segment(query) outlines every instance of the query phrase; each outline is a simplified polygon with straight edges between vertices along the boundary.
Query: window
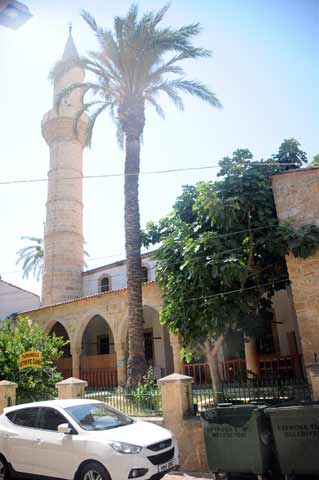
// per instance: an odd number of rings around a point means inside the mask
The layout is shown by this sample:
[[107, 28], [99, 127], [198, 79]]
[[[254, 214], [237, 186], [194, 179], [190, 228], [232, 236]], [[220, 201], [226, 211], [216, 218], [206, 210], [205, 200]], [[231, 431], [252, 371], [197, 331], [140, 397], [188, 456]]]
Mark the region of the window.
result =
[[7, 416], [13, 423], [19, 426], [27, 427], [36, 428], [37, 424], [37, 420], [39, 409], [40, 408], [24, 408], [26, 409], [17, 410], [13, 412], [8, 412]]
[[133, 419], [130, 418], [118, 411], [101, 402], [94, 404], [86, 404], [69, 407], [65, 409], [80, 426], [85, 430], [105, 430], [115, 428], [133, 423]]
[[148, 271], [147, 267], [142, 267], [141, 270], [141, 279], [142, 283], [148, 282]]
[[100, 281], [100, 292], [106, 292], [110, 290], [110, 284], [109, 277], [104, 276]]
[[150, 331], [144, 331], [144, 335], [145, 353], [145, 357], [146, 361], [148, 364], [152, 364], [153, 362], [153, 330], [148, 330]]
[[109, 339], [108, 335], [100, 335], [97, 337], [98, 349], [98, 354], [109, 354]]
[[64, 423], [68, 423], [68, 422], [62, 414], [56, 410], [52, 408], [42, 408], [40, 416], [39, 427], [39, 428], [52, 431], [57, 431], [58, 424], [59, 425]]

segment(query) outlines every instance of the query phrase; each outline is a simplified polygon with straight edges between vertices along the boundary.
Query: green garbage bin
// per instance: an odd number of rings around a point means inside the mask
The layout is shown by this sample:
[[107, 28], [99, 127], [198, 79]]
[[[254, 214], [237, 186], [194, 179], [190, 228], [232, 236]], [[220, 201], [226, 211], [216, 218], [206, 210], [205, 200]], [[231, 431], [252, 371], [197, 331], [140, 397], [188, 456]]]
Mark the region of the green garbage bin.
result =
[[270, 417], [276, 452], [281, 473], [286, 475], [295, 474], [319, 474], [319, 404], [316, 403], [301, 405], [273, 407], [267, 408], [266, 413]]
[[209, 467], [212, 473], [248, 473], [262, 476], [271, 470], [272, 448], [271, 436], [269, 420], [264, 413], [265, 406], [251, 405], [221, 405], [201, 413], [208, 463]]

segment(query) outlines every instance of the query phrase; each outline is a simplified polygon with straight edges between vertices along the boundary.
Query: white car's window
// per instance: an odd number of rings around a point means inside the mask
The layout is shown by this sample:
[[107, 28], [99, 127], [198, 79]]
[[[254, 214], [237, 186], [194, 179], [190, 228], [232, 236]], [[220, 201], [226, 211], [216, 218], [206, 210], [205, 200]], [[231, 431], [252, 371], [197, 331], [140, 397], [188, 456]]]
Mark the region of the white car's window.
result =
[[26, 409], [21, 409], [14, 411], [16, 412], [11, 412], [7, 415], [10, 420], [15, 424], [19, 426], [27, 427], [36, 428], [37, 424], [37, 420], [39, 409], [40, 408], [24, 408]]
[[42, 429], [53, 431], [57, 431], [57, 429], [58, 425], [69, 422], [66, 419], [61, 413], [56, 410], [52, 408], [42, 408], [41, 410], [39, 424], [39, 428]]
[[115, 428], [133, 423], [133, 419], [132, 419], [102, 403], [96, 404], [87, 404], [70, 407], [65, 409], [82, 428], [86, 430], [103, 430]]

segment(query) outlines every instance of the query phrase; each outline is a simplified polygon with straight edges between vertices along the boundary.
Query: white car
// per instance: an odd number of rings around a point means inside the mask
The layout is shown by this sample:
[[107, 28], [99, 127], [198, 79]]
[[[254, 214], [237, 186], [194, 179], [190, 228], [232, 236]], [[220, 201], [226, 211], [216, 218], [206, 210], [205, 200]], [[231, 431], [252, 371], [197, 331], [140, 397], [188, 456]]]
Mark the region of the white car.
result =
[[134, 478], [158, 480], [178, 464], [178, 449], [174, 435], [169, 431], [157, 425], [142, 421], [136, 421], [102, 402], [91, 400], [54, 400], [50, 401], [38, 402], [5, 408], [0, 417], [0, 480], [6, 480], [14, 476], [20, 477], [26, 474], [26, 479], [35, 476], [72, 480], [125, 480]]

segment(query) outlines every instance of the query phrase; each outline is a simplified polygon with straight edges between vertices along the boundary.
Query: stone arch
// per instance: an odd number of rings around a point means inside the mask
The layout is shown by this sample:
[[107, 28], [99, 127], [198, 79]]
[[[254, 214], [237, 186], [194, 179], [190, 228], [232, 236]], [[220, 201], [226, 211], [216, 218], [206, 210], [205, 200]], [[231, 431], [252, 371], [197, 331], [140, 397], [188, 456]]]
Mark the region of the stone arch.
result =
[[62, 337], [70, 341], [63, 349], [63, 353], [62, 357], [55, 361], [57, 369], [62, 375], [64, 379], [72, 376], [72, 357], [71, 344], [70, 340], [71, 338], [65, 325], [60, 321], [52, 321], [46, 328], [49, 336], [54, 333], [58, 336]]
[[101, 317], [105, 323], [106, 327], [111, 331], [113, 339], [115, 339], [115, 329], [112, 321], [108, 320], [97, 310], [95, 313], [91, 313], [88, 315], [84, 317], [85, 316], [82, 317], [75, 332], [74, 339], [74, 346], [79, 353], [81, 350], [83, 336], [85, 331], [94, 317]]
[[106, 354], [110, 354], [114, 353], [114, 336], [111, 328], [109, 324], [102, 315], [98, 314], [92, 316], [86, 324], [82, 332], [81, 343], [81, 351], [82, 355], [89, 356]]
[[52, 335], [54, 332], [57, 337], [63, 337], [64, 339], [69, 341], [69, 342], [63, 349], [63, 358], [67, 357], [71, 357], [71, 350], [70, 337], [67, 330], [64, 325], [60, 322], [56, 321], [51, 327], [48, 333], [48, 335]]

